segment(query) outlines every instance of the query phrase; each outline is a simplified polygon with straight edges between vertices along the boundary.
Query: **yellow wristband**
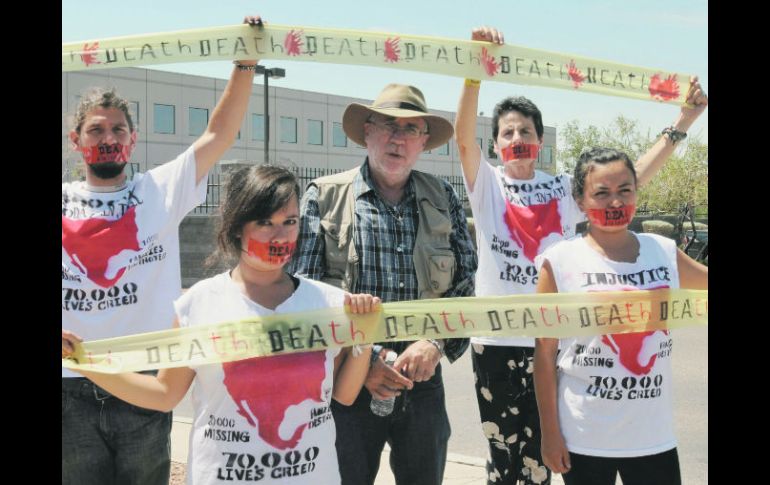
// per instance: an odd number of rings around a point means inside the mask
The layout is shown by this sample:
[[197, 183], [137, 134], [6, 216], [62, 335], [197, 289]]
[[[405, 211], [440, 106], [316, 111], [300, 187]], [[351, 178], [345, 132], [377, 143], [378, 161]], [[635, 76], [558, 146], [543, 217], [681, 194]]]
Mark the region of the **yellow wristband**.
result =
[[465, 81], [465, 86], [478, 87], [480, 86], [481, 81], [476, 79], [472, 79], [466, 78]]

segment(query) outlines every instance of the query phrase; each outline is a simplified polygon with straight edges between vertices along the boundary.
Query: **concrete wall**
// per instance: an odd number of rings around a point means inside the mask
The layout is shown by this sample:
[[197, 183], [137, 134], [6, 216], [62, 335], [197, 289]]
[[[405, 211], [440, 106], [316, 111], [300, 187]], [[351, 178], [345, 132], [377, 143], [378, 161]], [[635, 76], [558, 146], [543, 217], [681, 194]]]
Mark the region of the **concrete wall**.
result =
[[[182, 288], [188, 288], [201, 279], [213, 276], [232, 267], [221, 260], [214, 264], [208, 265], [206, 260], [217, 250], [217, 225], [219, 218], [218, 214], [195, 214], [186, 216], [180, 225], [179, 231], [180, 247], [180, 258], [182, 282]], [[229, 173], [249, 164], [234, 162], [225, 162], [218, 165], [222, 178], [222, 182], [226, 181]]]
[[226, 265], [218, 265], [212, 268], [205, 267], [205, 260], [213, 253], [216, 248], [215, 234], [217, 217], [213, 216], [188, 216], [183, 220], [179, 230], [182, 284], [183, 288], [188, 288], [201, 279], [212, 276], [226, 269]]

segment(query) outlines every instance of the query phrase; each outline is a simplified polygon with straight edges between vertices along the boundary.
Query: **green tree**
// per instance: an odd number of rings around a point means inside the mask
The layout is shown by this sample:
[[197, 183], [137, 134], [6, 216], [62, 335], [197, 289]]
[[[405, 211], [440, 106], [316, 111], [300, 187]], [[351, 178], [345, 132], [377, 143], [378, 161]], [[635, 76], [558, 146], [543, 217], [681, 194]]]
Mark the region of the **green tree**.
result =
[[[675, 213], [685, 202], [695, 206], [700, 210], [707, 209], [708, 199], [708, 146], [697, 135], [688, 138], [680, 144], [661, 170], [639, 193], [638, 206], [654, 212]], [[569, 122], [559, 130], [560, 143], [556, 155], [560, 171], [573, 174], [576, 161], [582, 152], [590, 147], [601, 146], [613, 148], [624, 151], [634, 162], [653, 145], [659, 136], [648, 133], [642, 135], [636, 121], [619, 115], [607, 128], [601, 129], [591, 125], [583, 127], [575, 120]]]
[[679, 208], [686, 203], [696, 208], [700, 212], [707, 211], [708, 205], [708, 145], [695, 136], [691, 139], [686, 140], [684, 147], [676, 150], [666, 163], [661, 171], [640, 191], [638, 205], [656, 211], [670, 213], [677, 212]]

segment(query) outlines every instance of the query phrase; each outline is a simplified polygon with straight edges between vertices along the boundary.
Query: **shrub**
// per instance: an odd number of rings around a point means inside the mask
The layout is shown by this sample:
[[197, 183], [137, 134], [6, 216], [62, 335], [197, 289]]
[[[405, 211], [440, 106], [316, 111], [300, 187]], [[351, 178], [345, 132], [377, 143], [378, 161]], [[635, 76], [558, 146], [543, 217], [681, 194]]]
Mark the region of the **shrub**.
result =
[[661, 235], [673, 239], [674, 237], [674, 225], [668, 222], [660, 220], [648, 220], [642, 222], [642, 228], [643, 232], [647, 233], [651, 233]]

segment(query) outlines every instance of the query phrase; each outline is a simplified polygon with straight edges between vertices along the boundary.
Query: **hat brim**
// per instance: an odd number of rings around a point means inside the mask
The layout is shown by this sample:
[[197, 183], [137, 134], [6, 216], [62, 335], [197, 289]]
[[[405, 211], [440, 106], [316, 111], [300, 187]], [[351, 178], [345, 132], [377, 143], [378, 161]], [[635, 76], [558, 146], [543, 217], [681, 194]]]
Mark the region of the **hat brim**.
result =
[[366, 146], [364, 130], [364, 124], [371, 114], [376, 113], [396, 118], [403, 118], [420, 117], [424, 118], [428, 125], [429, 137], [425, 145], [425, 150], [430, 150], [444, 144], [452, 137], [454, 132], [452, 124], [444, 118], [419, 111], [399, 108], [373, 108], [357, 103], [351, 103], [346, 109], [343, 115], [343, 129], [347, 136], [356, 143], [362, 146]]

